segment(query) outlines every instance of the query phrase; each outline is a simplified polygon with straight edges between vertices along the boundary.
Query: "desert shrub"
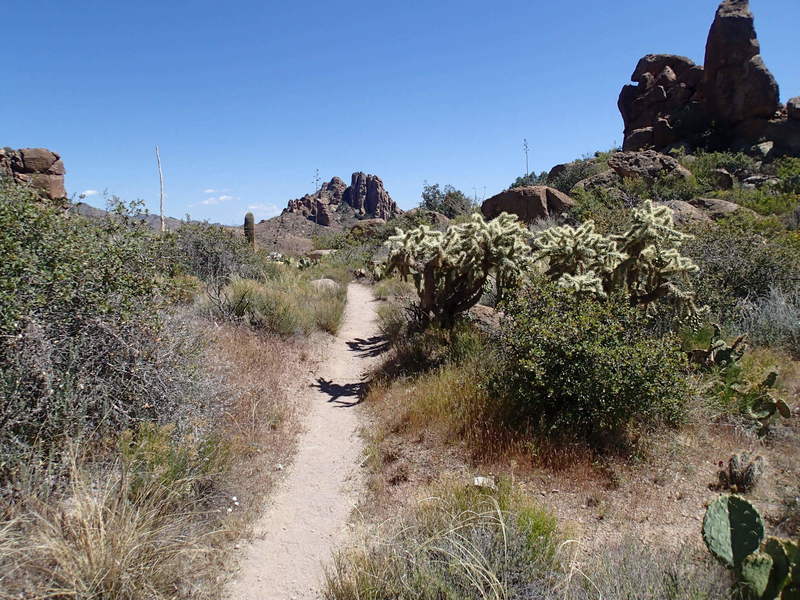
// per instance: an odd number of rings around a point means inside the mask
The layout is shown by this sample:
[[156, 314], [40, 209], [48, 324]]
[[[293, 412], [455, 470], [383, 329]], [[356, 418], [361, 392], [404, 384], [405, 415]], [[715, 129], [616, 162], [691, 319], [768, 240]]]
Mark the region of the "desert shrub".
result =
[[688, 549], [678, 551], [642, 543], [640, 539], [627, 538], [616, 544], [603, 546], [602, 550], [585, 561], [576, 576], [570, 579], [563, 594], [556, 597], [566, 600], [702, 600], [731, 600], [730, 577], [724, 568], [706, 555], [696, 556]]
[[555, 519], [502, 478], [498, 483], [498, 490], [450, 485], [432, 493], [429, 499], [410, 510], [398, 520], [385, 525], [386, 530], [335, 556], [333, 566], [327, 574], [324, 595], [328, 600], [383, 599], [414, 600], [510, 598], [526, 598], [533, 592], [533, 585], [547, 582], [557, 562], [555, 555], [558, 540]]
[[758, 164], [754, 158], [743, 153], [723, 152], [707, 152], [699, 151], [693, 155], [691, 161], [684, 160], [684, 164], [704, 187], [708, 189], [716, 188], [716, 184], [713, 173], [717, 169], [724, 169], [733, 175], [749, 173], [758, 171]]
[[348, 232], [331, 232], [312, 236], [313, 249], [338, 249], [342, 248], [348, 244]]
[[692, 229], [693, 236], [684, 243], [684, 251], [698, 266], [700, 270], [691, 277], [698, 297], [711, 308], [714, 315], [724, 322], [735, 316], [738, 305], [742, 300], [767, 297], [773, 287], [785, 292], [797, 289], [800, 266], [800, 251], [790, 237], [777, 236], [767, 237], [750, 227], [749, 222], [738, 219], [726, 219], [715, 225], [697, 226]]
[[538, 174], [534, 172], [529, 173], [529, 174], [517, 177], [513, 183], [508, 187], [511, 189], [527, 186], [544, 185], [548, 185], [548, 172], [544, 171]]
[[416, 293], [412, 283], [395, 277], [380, 280], [374, 287], [373, 293], [378, 299], [385, 300], [394, 297], [402, 298], [411, 297]]
[[98, 438], [142, 419], [168, 418], [179, 401], [187, 381], [189, 357], [195, 352], [198, 340], [180, 327], [165, 329], [160, 312], [164, 279], [160, 276], [159, 245], [145, 225], [130, 219], [121, 206], [113, 217], [95, 223], [63, 213], [61, 208], [41, 202], [26, 190], [5, 184], [0, 189], [0, 393], [4, 398], [0, 408], [0, 481], [12, 477], [19, 463], [31, 453], [58, 453], [64, 439], [86, 436]]
[[224, 228], [206, 223], [186, 223], [168, 236], [164, 246], [164, 252], [169, 262], [170, 269], [175, 273], [193, 275], [208, 283], [227, 279], [234, 275], [245, 277], [255, 277], [270, 266], [263, 251], [254, 251], [244, 237]]
[[528, 287], [507, 306], [498, 352], [501, 362], [490, 387], [501, 400], [498, 406], [499, 417], [509, 427], [575, 435], [593, 442], [601, 442], [609, 436], [621, 439], [632, 426], [675, 425], [682, 419], [688, 391], [685, 375], [685, 358], [672, 337], [651, 337], [646, 318], [642, 312], [617, 299], [601, 300], [579, 296], [549, 283]]
[[475, 208], [474, 202], [466, 194], [450, 185], [445, 185], [442, 189], [438, 183], [429, 185], [426, 181], [421, 196], [420, 208], [437, 212], [443, 214], [449, 218], [453, 218], [465, 214], [469, 214], [473, 212]]
[[714, 197], [729, 201], [750, 209], [759, 214], [765, 216], [776, 215], [780, 216], [789, 214], [798, 207], [798, 194], [780, 192], [765, 188], [754, 189], [742, 188], [737, 188], [732, 190], [714, 192]]
[[287, 268], [277, 277], [261, 281], [246, 279], [235, 276], [216, 299], [212, 299], [214, 312], [219, 315], [229, 319], [243, 321], [256, 328], [286, 336], [301, 334], [305, 336], [316, 328], [335, 334], [340, 325], [345, 306], [346, 289], [340, 285], [334, 289], [315, 289], [307, 278]]
[[796, 356], [800, 356], [800, 289], [785, 292], [775, 287], [771, 287], [767, 295], [743, 301], [739, 305], [733, 328], [748, 334], [749, 338], [754, 344], [778, 348], [783, 348]]
[[787, 194], [800, 194], [800, 158], [796, 157], [784, 157], [774, 162], [773, 168], [780, 181], [778, 189]]
[[551, 179], [549, 177], [546, 184], [565, 193], [570, 193], [575, 184], [582, 180], [597, 174], [607, 169], [606, 157], [603, 155], [600, 157], [584, 158], [576, 160], [566, 165], [565, 169], [559, 174]]

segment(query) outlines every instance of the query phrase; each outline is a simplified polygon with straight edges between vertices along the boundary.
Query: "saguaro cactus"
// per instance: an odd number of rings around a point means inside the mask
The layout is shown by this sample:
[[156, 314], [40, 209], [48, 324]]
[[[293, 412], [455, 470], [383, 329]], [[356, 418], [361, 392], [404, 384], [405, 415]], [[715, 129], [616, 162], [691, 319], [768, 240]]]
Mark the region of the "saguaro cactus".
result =
[[397, 270], [403, 280], [412, 277], [419, 296], [419, 308], [425, 320], [433, 320], [445, 327], [452, 326], [457, 315], [469, 309], [478, 302], [489, 277], [494, 276], [497, 298], [502, 299], [515, 284], [531, 261], [531, 249], [527, 242], [530, 234], [514, 215], [504, 213], [488, 223], [477, 213], [466, 223], [449, 227], [445, 233], [430, 229], [426, 224], [409, 231], [398, 230], [387, 242], [390, 252], [387, 262], [387, 274]]
[[253, 213], [249, 212], [245, 214], [244, 226], [244, 230], [245, 236], [248, 242], [252, 248], [255, 248], [255, 231], [254, 226], [255, 226]]

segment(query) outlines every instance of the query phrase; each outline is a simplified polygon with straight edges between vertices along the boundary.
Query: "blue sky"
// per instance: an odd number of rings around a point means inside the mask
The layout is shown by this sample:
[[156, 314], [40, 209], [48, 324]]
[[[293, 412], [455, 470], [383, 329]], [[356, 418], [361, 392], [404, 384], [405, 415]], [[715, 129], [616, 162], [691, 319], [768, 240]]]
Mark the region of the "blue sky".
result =
[[[325, 180], [359, 170], [378, 174], [401, 208], [415, 207], [424, 181], [453, 184], [470, 195], [487, 196], [502, 190], [524, 171], [523, 138], [529, 139], [531, 170], [546, 170], [553, 165], [622, 142], [622, 124], [615, 102], [640, 56], [651, 52], [684, 54], [700, 63], [717, 0], [517, 1], [292, 2], [143, 0], [136, 2], [53, 0], [9, 3], [4, 9], [4, 62], [0, 114], [4, 115], [0, 145], [15, 147], [45, 146], [61, 153], [67, 168], [68, 192], [98, 191], [87, 200], [101, 206], [103, 190], [129, 200], [139, 198], [157, 210], [159, 188], [153, 147], [159, 143], [165, 172], [168, 214], [236, 224], [250, 208], [259, 219], [273, 215], [290, 200], [313, 190], [315, 169]], [[752, 0], [765, 61], [778, 80], [783, 100], [800, 94], [796, 41], [800, 4], [797, 0]]]

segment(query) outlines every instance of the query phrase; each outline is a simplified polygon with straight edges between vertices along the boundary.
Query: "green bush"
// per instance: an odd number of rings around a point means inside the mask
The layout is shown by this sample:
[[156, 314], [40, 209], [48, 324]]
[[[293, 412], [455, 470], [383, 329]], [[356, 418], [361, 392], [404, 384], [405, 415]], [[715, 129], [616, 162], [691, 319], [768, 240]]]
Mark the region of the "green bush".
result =
[[715, 317], [724, 323], [737, 316], [741, 301], [768, 297], [773, 288], [786, 293], [792, 293], [797, 290], [799, 285], [797, 274], [800, 270], [800, 246], [794, 233], [765, 235], [754, 227], [752, 221], [746, 218], [734, 217], [712, 225], [700, 225], [692, 229], [693, 236], [684, 243], [683, 252], [699, 266], [699, 270], [692, 278], [697, 297], [710, 308]]
[[596, 153], [595, 157], [586, 157], [579, 159], [567, 164], [564, 170], [556, 176], [547, 180], [547, 185], [566, 193], [570, 193], [575, 184], [582, 180], [602, 172], [608, 168], [607, 163], [608, 153]]
[[738, 188], [733, 190], [716, 192], [712, 196], [729, 201], [750, 209], [759, 214], [765, 216], [775, 215], [779, 216], [788, 214], [798, 207], [798, 195], [790, 193], [783, 193], [764, 188], [756, 189]]
[[724, 169], [733, 175], [756, 172], [758, 171], [758, 164], [754, 158], [743, 153], [721, 152], [706, 152], [700, 151], [692, 155], [692, 161], [686, 160], [682, 161], [704, 187], [711, 190], [717, 186], [713, 173], [715, 169]]
[[776, 174], [780, 180], [779, 188], [783, 193], [800, 195], [800, 158], [796, 157], [784, 157], [775, 162], [774, 166]]
[[19, 462], [32, 453], [58, 455], [68, 438], [101, 437], [143, 419], [167, 418], [178, 402], [186, 376], [186, 356], [193, 351], [193, 340], [181, 337], [181, 328], [165, 330], [159, 311], [164, 304], [159, 238], [119, 206], [111, 217], [96, 222], [65, 213], [62, 207], [43, 202], [26, 189], [2, 182], [0, 192], [0, 398], [0, 482], [13, 476]]
[[500, 400], [499, 417], [511, 427], [582, 437], [590, 442], [603, 442], [609, 437], [622, 439], [631, 426], [675, 425], [682, 419], [689, 391], [685, 379], [685, 357], [672, 337], [654, 338], [648, 330], [648, 323], [642, 312], [618, 300], [599, 301], [588, 297], [581, 298], [550, 283], [528, 287], [507, 306], [498, 353], [503, 359], [490, 385]]

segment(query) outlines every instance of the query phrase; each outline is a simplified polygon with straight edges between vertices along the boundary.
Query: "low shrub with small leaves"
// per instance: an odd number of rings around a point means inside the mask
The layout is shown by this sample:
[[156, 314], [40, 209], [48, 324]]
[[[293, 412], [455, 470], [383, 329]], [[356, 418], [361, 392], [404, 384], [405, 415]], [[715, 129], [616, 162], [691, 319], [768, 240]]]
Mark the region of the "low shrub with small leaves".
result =
[[643, 312], [615, 299], [604, 301], [574, 294], [549, 283], [541, 283], [526, 288], [506, 309], [498, 353], [502, 361], [491, 385], [499, 399], [498, 412], [510, 428], [529, 428], [558, 435], [575, 435], [595, 444], [620, 439], [634, 427], [652, 427], [660, 424], [675, 425], [681, 421], [688, 394], [685, 357], [672, 337], [653, 337], [648, 327], [648, 321]]

